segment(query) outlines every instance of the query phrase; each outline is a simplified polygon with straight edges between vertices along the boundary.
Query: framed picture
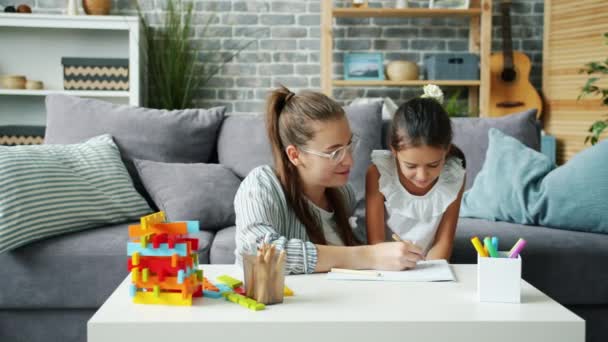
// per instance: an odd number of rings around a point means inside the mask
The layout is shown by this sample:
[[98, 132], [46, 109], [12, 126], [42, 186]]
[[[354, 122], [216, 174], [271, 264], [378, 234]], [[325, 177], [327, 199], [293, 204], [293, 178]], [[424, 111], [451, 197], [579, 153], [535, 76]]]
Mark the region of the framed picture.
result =
[[385, 80], [383, 57], [382, 53], [347, 53], [344, 57], [344, 80]]
[[429, 8], [453, 9], [468, 9], [470, 4], [470, 0], [430, 0]]

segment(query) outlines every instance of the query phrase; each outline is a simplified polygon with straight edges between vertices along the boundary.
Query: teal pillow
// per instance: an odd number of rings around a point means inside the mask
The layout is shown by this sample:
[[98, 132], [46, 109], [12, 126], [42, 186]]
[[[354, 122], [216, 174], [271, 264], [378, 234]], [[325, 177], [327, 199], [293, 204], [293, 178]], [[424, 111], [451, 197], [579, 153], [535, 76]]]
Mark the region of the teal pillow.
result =
[[152, 211], [147, 203], [136, 191], [123, 163], [118, 149], [110, 135], [101, 135], [80, 144], [62, 145], [16, 146], [12, 147], [0, 146], [0, 222], [0, 253], [11, 250], [34, 241], [65, 233], [112, 224], [135, 220]]
[[573, 230], [601, 233], [608, 233], [608, 163], [608, 141], [602, 142], [581, 152], [564, 165], [556, 168], [548, 157], [527, 147], [517, 140], [492, 128], [489, 132], [489, 144], [484, 164], [471, 189], [464, 194], [460, 212], [461, 216]]

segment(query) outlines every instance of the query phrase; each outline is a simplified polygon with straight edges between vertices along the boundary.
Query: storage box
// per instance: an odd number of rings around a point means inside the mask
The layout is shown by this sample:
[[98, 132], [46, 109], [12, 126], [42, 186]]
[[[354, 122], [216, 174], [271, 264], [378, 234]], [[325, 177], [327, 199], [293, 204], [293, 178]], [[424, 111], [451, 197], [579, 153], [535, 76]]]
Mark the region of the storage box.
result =
[[466, 53], [453, 53], [451, 54], [437, 54], [426, 57], [424, 62], [425, 68], [426, 79], [431, 80], [479, 80], [480, 76], [479, 69], [479, 56], [474, 54]]
[[15, 125], [13, 126], [0, 126], [0, 145], [12, 146], [19, 145], [38, 145], [43, 143], [45, 132], [45, 126], [19, 126]]
[[522, 260], [520, 256], [516, 259], [507, 257], [508, 252], [499, 252], [501, 258], [482, 257], [478, 256], [477, 272], [477, 281], [479, 302], [521, 303], [521, 268]]
[[99, 58], [86, 58], [64, 57], [62, 62], [64, 73], [64, 90], [94, 90], [117, 91], [129, 91], [129, 59]]

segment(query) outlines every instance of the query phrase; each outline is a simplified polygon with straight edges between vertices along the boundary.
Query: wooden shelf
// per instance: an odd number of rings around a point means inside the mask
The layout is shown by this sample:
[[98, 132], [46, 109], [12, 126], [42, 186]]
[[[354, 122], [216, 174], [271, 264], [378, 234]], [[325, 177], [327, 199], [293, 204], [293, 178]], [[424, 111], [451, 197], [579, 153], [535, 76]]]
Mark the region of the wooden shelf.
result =
[[128, 98], [131, 94], [127, 91], [79, 91], [57, 90], [37, 90], [15, 89], [0, 89], [0, 95], [23, 96], [45, 96], [55, 94], [61, 94], [77, 96], [88, 97], [100, 97], [104, 98], [111, 97], [121, 97]]
[[81, 15], [69, 16], [71, 15], [47, 14], [32, 14], [0, 13], [0, 27], [35, 28], [44, 29], [48, 28], [55, 29], [89, 29], [112, 30], [120, 30], [139, 29], [139, 20], [137, 16], [125, 16]]
[[[324, 94], [331, 97], [336, 87], [419, 87], [431, 83], [439, 86], [450, 87], [468, 87], [468, 104], [470, 112], [479, 112], [483, 117], [488, 113], [490, 74], [489, 58], [491, 53], [492, 31], [492, 0], [471, 0], [469, 9], [408, 8], [399, 9], [393, 8], [369, 8], [335, 7], [334, 0], [322, 0], [321, 5], [321, 23], [320, 27], [321, 37], [320, 62], [321, 72], [321, 88]], [[334, 45], [333, 28], [336, 23], [335, 18], [368, 18], [379, 17], [406, 18], [410, 17], [445, 18], [460, 18], [469, 24], [469, 37], [468, 52], [480, 55], [480, 73], [479, 80], [415, 80], [402, 82], [371, 80], [347, 80], [333, 79], [334, 75], [333, 54]]]
[[394, 8], [369, 8], [365, 9], [351, 8], [334, 8], [331, 14], [335, 17], [360, 18], [377, 17], [455, 17], [457, 16], [466, 17], [481, 16], [481, 9], [477, 8], [465, 9], [440, 9], [418, 8], [392, 9]]
[[401, 81], [379, 80], [335, 80], [331, 83], [336, 86], [348, 87], [365, 86], [423, 86], [429, 84], [434, 84], [440, 86], [480, 86], [480, 80], [421, 80]]

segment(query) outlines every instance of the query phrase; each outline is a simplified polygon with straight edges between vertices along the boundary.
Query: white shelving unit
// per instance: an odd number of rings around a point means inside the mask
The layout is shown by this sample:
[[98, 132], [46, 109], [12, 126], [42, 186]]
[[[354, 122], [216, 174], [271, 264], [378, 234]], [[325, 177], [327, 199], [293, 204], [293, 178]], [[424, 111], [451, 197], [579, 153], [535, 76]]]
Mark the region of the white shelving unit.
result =
[[[140, 43], [141, 29], [137, 16], [77, 16], [26, 14], [2, 14], [0, 16], [0, 75], [25, 75], [27, 79], [43, 81], [45, 90], [24, 90], [0, 89], [0, 125], [44, 125], [46, 121], [44, 99], [49, 94], [64, 94], [92, 98], [97, 98], [112, 102], [137, 106], [142, 105], [143, 87], [143, 65], [140, 61]], [[129, 58], [129, 91], [63, 91], [63, 68], [61, 62], [61, 57], [108, 58]]]

